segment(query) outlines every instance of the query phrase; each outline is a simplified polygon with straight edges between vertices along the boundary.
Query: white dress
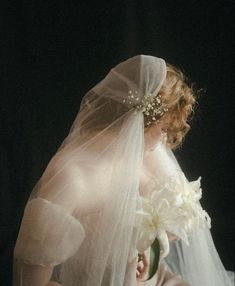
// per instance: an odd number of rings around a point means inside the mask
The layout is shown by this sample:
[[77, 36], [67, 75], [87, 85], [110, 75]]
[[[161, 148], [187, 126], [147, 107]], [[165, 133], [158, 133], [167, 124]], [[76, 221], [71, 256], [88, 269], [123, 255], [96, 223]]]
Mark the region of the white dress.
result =
[[[28, 203], [26, 208], [15, 250], [15, 257], [20, 260], [33, 265], [50, 265], [54, 266], [57, 273], [53, 276], [58, 282], [65, 286], [79, 286], [85, 285], [86, 275], [83, 265], [77, 258], [85, 256], [89, 248], [90, 243], [89, 239], [89, 235], [96, 226], [96, 219], [99, 214], [98, 209], [92, 213], [87, 214], [83, 216], [76, 217], [76, 212], [72, 217], [64, 208], [59, 205], [42, 198], [35, 198]], [[125, 286], [175, 286], [180, 285], [184, 286], [189, 285], [181, 280], [177, 275], [171, 274], [162, 264], [157, 273], [153, 276], [151, 280], [144, 282], [137, 282], [136, 275], [137, 262], [135, 258], [132, 263], [129, 263], [125, 282]], [[108, 286], [104, 278], [109, 276], [109, 266], [107, 265], [102, 286]], [[105, 184], [105, 180], [99, 180], [99, 184]], [[68, 268], [73, 275], [68, 277]], [[60, 269], [60, 262], [63, 262], [63, 267]]]
[[[51, 281], [56, 281], [64, 286], [87, 286], [87, 274], [83, 264], [83, 259], [89, 253], [92, 234], [96, 230], [96, 221], [100, 214], [100, 210], [105, 197], [99, 197], [99, 200], [91, 200], [96, 203], [88, 208], [89, 203], [83, 204], [84, 208], [84, 215], [80, 215], [80, 212], [69, 213], [66, 206], [71, 204], [77, 199], [75, 195], [73, 196], [66, 194], [65, 198], [69, 200], [65, 203], [61, 204], [61, 200], [54, 201], [40, 197], [36, 197], [30, 200], [26, 207], [15, 249], [14, 255], [19, 266], [16, 267], [17, 271], [15, 275], [15, 286], [27, 286], [32, 285], [37, 286], [37, 284], [24, 284], [24, 276], [23, 265], [38, 265], [44, 267], [48, 265], [54, 267]], [[137, 262], [134, 258], [132, 261], [128, 262], [124, 286], [186, 286], [191, 285], [182, 280], [176, 273], [170, 273], [162, 263], [157, 272], [149, 281], [143, 282], [137, 282], [136, 275]], [[103, 179], [109, 174], [103, 173], [102, 168], [100, 173], [93, 174], [93, 181], [83, 181], [79, 178], [80, 189], [94, 188], [105, 189], [107, 180]], [[105, 268], [105, 272], [101, 286], [109, 286], [109, 280], [111, 268], [108, 263]], [[141, 196], [145, 196], [147, 189], [143, 173], [139, 192]], [[56, 285], [52, 283], [38, 284], [39, 285]]]

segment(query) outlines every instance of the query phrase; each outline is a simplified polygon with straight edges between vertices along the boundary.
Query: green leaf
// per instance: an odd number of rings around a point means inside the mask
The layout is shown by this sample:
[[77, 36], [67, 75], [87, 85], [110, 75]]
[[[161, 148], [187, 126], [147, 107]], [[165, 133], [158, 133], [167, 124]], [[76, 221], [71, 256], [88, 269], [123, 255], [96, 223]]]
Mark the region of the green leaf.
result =
[[147, 280], [150, 280], [155, 274], [158, 268], [160, 256], [160, 245], [158, 240], [156, 239], [153, 243], [150, 248], [150, 257], [149, 272], [149, 276]]

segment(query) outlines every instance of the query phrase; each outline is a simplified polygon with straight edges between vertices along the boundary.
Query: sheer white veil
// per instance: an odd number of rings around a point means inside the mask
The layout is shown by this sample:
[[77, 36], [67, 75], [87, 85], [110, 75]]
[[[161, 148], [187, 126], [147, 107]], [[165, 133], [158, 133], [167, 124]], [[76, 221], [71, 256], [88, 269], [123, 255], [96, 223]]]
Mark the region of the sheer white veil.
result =
[[127, 98], [129, 90], [138, 93], [140, 97], [152, 93], [157, 93], [166, 75], [166, 68], [164, 60], [149, 56], [136, 56], [120, 64], [110, 71], [106, 77], [86, 94], [82, 100], [79, 112], [68, 135], [46, 169], [33, 191], [25, 211], [15, 249], [15, 285], [23, 285], [25, 268], [25, 264], [46, 266], [51, 265], [57, 265], [54, 269], [54, 276], [64, 285], [123, 285], [126, 277], [127, 263], [132, 247], [134, 250], [133, 236], [135, 221], [135, 212], [137, 207], [140, 170], [143, 159], [144, 145], [144, 118], [142, 113], [138, 112], [123, 103], [123, 98]]
[[[136, 241], [139, 231], [136, 225], [136, 211], [139, 205], [139, 193], [141, 173], [144, 165], [150, 170], [150, 177], [160, 178], [169, 176], [171, 171], [176, 174], [179, 168], [173, 155], [164, 144], [160, 144], [154, 151], [151, 156], [144, 156], [144, 114], [123, 101], [130, 94], [135, 94], [141, 99], [145, 96], [156, 96], [166, 78], [166, 62], [162, 59], [150, 56], [138, 55], [125, 61], [113, 68], [104, 79], [88, 92], [82, 100], [78, 114], [67, 136], [50, 162], [33, 190], [25, 210], [14, 253], [14, 286], [35, 285], [27, 281], [33, 281], [33, 271], [28, 271], [28, 266], [34, 265], [42, 268], [53, 267], [52, 279], [65, 286], [91, 286], [96, 285], [111, 286], [136, 285], [135, 271], [130, 271], [129, 265], [136, 253]], [[171, 256], [166, 261], [169, 267], [180, 272], [192, 285], [230, 285], [227, 275], [218, 257], [209, 233], [205, 231], [197, 237], [192, 239], [192, 243], [189, 248], [180, 243], [174, 245]], [[203, 263], [203, 270], [199, 267], [202, 259], [210, 263]], [[222, 281], [222, 284], [214, 284], [209, 281]], [[207, 276], [201, 274], [207, 272]]]
[[[191, 285], [196, 286], [200, 285], [207, 286], [230, 286], [234, 285], [234, 272], [226, 271], [221, 261], [213, 241], [210, 230], [207, 228], [195, 230], [188, 238], [189, 242], [189, 246], [185, 244], [182, 240], [179, 240], [170, 244], [170, 251], [168, 256], [164, 259], [163, 263], [174, 273], [180, 273], [181, 277]], [[153, 171], [158, 169], [165, 170], [171, 176], [177, 176], [182, 171], [172, 151], [163, 145], [159, 145], [154, 152], [156, 158], [162, 157], [162, 160], [154, 160]], [[161, 162], [165, 162], [163, 167]], [[212, 226], [213, 224], [213, 217], [212, 219]]]

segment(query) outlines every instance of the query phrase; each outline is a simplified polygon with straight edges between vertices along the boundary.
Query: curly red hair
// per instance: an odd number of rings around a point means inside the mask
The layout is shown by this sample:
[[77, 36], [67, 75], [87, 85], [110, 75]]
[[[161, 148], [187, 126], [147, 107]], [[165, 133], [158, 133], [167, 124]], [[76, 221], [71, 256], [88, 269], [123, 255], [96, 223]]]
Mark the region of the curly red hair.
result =
[[168, 63], [167, 64], [167, 73], [166, 78], [159, 92], [162, 98], [163, 104], [169, 109], [162, 118], [168, 122], [168, 126], [166, 131], [167, 137], [167, 143], [171, 149], [175, 149], [180, 146], [184, 137], [189, 130], [190, 126], [188, 122], [191, 118], [192, 113], [196, 102], [197, 92], [194, 88], [188, 81], [188, 80], [182, 71], [178, 68]]

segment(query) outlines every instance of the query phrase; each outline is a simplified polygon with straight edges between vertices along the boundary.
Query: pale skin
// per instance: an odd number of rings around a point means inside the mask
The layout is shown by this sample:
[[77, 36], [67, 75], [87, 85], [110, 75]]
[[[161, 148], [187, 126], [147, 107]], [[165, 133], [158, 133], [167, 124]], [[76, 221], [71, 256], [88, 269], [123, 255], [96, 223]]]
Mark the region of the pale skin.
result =
[[[61, 285], [55, 282], [50, 281], [53, 269], [53, 267], [45, 267], [34, 265], [30, 265], [24, 264], [21, 269], [24, 274], [24, 279], [22, 286], [27, 286], [31, 285], [40, 286], [56, 286]], [[74, 200], [75, 196], [78, 194], [73, 192], [71, 187], [71, 193], [67, 194], [65, 199], [63, 191], [56, 199], [52, 201], [61, 206], [65, 209], [73, 216], [77, 208], [86, 210], [86, 212], [90, 209], [86, 202], [90, 200], [84, 197]], [[146, 153], [150, 152], [154, 150], [155, 146], [161, 139], [164, 133], [168, 126], [167, 122], [162, 119], [159, 123], [151, 125], [151, 126], [145, 129], [145, 151]], [[68, 169], [64, 175], [63, 171], [58, 179], [50, 184], [46, 187], [51, 189], [48, 193], [47, 190], [42, 190], [38, 195], [46, 199], [51, 199], [47, 197], [47, 193], [54, 194], [52, 193], [57, 190], [60, 184], [60, 180], [68, 180], [69, 182], [74, 181], [74, 189], [76, 189], [76, 184], [77, 180], [74, 180], [73, 175], [76, 170], [72, 170]], [[149, 256], [147, 251], [143, 256], [143, 260], [137, 263], [136, 275], [137, 281], [141, 281], [146, 280], [149, 266]], [[82, 202], [84, 203], [79, 206], [74, 204], [75, 201]], [[53, 172], [53, 168], [50, 167], [46, 173]], [[169, 238], [170, 240], [174, 240], [176, 238], [170, 235]]]

